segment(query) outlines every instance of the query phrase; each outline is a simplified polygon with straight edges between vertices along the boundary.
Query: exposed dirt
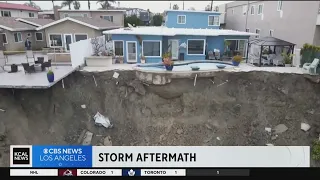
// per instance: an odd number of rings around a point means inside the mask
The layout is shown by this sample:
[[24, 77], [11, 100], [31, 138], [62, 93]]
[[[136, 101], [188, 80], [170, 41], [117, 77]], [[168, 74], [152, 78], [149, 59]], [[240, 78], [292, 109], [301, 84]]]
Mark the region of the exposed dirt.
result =
[[[300, 75], [268, 73], [264, 72], [235, 73], [217, 72], [215, 78], [198, 78], [195, 87], [193, 79], [173, 79], [171, 83], [164, 86], [145, 85], [136, 80], [134, 72], [130, 71], [123, 71], [118, 79], [112, 78], [113, 72], [94, 73], [82, 72], [75, 72], [64, 80], [65, 88], [63, 89], [60, 82], [50, 89], [44, 90], [18, 90], [0, 89], [0, 108], [6, 111], [0, 111], [0, 166], [9, 166], [9, 145], [14, 144], [77, 144], [80, 135], [83, 130], [88, 130], [94, 133], [92, 145], [103, 143], [103, 139], [107, 136], [113, 145], [127, 146], [146, 145], [197, 145], [232, 146], [245, 145], [264, 146], [269, 143], [276, 145], [310, 145], [313, 140], [319, 138], [320, 128], [320, 86], [310, 82]], [[103, 115], [108, 116], [114, 125], [112, 129], [94, 126], [93, 117], [98, 110]], [[265, 127], [273, 127], [283, 124], [289, 129], [275, 137], [266, 132]], [[311, 128], [307, 133], [299, 129], [301, 121], [310, 124]], [[83, 104], [87, 105], [85, 109], [81, 108]], [[93, 74], [98, 86], [94, 83]]]

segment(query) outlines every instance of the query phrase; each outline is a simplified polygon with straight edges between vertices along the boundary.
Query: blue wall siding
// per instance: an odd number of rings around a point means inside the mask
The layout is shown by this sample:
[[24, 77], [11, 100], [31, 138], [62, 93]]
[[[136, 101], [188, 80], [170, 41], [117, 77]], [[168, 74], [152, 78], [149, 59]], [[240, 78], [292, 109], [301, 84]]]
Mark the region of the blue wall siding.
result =
[[[112, 35], [112, 40], [120, 40], [124, 41], [124, 63], [127, 63], [127, 51], [126, 42], [129, 41], [135, 41], [137, 44], [137, 63], [141, 63], [140, 54], [141, 52], [142, 54], [142, 45], [140, 45], [138, 40], [136, 36], [134, 35]], [[161, 40], [162, 42], [162, 36], [153, 36], [143, 35], [141, 36], [142, 40]], [[147, 57], [146, 59], [146, 63], [162, 62], [162, 58], [160, 57]], [[162, 57], [162, 54], [161, 55]]]
[[[208, 26], [208, 16], [211, 15], [220, 15], [220, 13], [213, 12], [211, 13], [189, 12], [185, 11], [185, 12], [176, 11], [176, 12], [169, 11], [168, 13], [167, 11], [167, 17], [164, 25], [170, 28], [201, 28], [205, 29], [206, 28], [214, 29], [218, 29], [221, 27], [219, 26]], [[186, 15], [186, 24], [178, 24], [178, 15]]]

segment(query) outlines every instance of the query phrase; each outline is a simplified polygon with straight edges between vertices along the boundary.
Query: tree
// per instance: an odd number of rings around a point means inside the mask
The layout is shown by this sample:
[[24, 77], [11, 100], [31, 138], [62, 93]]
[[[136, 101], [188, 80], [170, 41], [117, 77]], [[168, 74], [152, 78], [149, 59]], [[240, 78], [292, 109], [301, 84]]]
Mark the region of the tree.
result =
[[163, 16], [161, 14], [157, 14], [152, 17], [152, 22], [150, 23], [154, 26], [161, 26], [163, 21]]
[[24, 4], [25, 5], [35, 8], [40, 10], [41, 8], [34, 2], [30, 0], [29, 2]]
[[135, 15], [131, 15], [133, 16], [125, 16], [124, 21], [125, 28], [126, 27], [128, 27], [128, 23], [135, 26], [140, 26], [145, 24]]
[[212, 6], [208, 5], [205, 7], [205, 11], [211, 11], [211, 7]]
[[194, 7], [190, 7], [189, 10], [193, 10], [194, 12], [195, 8]]
[[173, 5], [173, 10], [178, 10], [179, 8], [180, 7], [176, 4]]
[[90, 0], [88, 0], [88, 8], [90, 11]]
[[80, 2], [76, 0], [76, 1], [73, 2], [73, 5], [75, 10], [79, 10], [81, 5]]
[[98, 0], [97, 3], [99, 3], [101, 7], [100, 9], [109, 9], [111, 6], [112, 8], [111, 4], [117, 2], [113, 0], [106, 1], [104, 0]]
[[71, 0], [66, 0], [62, 2], [61, 6], [64, 7], [68, 6], [70, 11], [71, 9], [71, 4], [75, 1]]

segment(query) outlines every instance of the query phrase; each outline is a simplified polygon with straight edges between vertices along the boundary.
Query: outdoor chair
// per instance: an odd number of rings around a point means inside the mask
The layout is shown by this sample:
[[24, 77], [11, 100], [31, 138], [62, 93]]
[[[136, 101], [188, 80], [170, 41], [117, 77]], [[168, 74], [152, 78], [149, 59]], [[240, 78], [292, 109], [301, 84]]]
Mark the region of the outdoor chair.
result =
[[44, 62], [44, 57], [39, 57], [38, 57], [36, 62], [35, 60], [35, 64], [43, 64]]
[[4, 72], [4, 67], [6, 64], [6, 60], [2, 58], [0, 60], [0, 67]]
[[315, 58], [312, 63], [305, 63], [303, 66], [303, 72], [306, 74], [315, 75], [317, 74], [316, 70], [317, 72], [317, 68], [319, 64], [319, 59]]
[[24, 67], [25, 75], [27, 73], [31, 73], [36, 72], [35, 69], [34, 65], [31, 65], [30, 67], [29, 63], [22, 63], [23, 69]]
[[273, 60], [273, 65], [277, 66], [281, 65], [285, 65], [284, 64], [283, 58], [281, 54], [280, 54], [276, 55], [276, 56]]
[[27, 50], [26, 53], [27, 62], [29, 62], [29, 59], [33, 59], [33, 62], [35, 62], [35, 58], [32, 50]]
[[49, 61], [47, 62], [42, 63], [42, 67], [41, 65], [43, 71], [46, 67], [47, 68], [51, 67], [51, 60], [47, 60]]
[[208, 54], [209, 57], [207, 58], [210, 60], [214, 60], [215, 58], [213, 51], [209, 51]]

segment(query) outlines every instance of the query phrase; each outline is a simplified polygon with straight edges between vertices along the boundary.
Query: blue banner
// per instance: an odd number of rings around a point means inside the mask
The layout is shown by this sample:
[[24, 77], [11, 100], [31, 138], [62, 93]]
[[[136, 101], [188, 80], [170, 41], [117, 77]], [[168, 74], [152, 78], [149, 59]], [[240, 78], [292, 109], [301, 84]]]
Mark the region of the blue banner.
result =
[[32, 167], [48, 167], [61, 168], [84, 167], [92, 167], [92, 146], [54, 146], [50, 145], [46, 146], [38, 145], [33, 145], [32, 148]]

